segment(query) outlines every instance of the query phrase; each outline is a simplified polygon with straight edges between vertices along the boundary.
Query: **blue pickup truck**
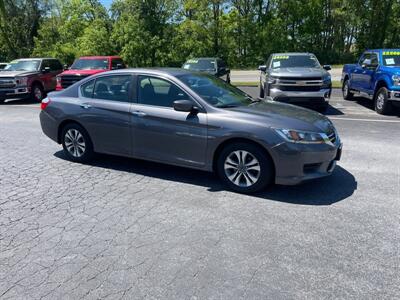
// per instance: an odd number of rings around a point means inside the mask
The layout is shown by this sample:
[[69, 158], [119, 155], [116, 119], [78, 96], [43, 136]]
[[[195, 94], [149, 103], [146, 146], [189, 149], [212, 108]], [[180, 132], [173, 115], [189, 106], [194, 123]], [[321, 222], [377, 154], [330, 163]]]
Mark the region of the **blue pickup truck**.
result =
[[380, 114], [390, 114], [394, 106], [400, 106], [400, 49], [376, 49], [365, 51], [361, 56], [357, 64], [348, 64], [344, 65], [342, 75], [342, 89], [344, 99], [351, 100], [355, 96], [361, 96], [373, 100], [375, 109]]

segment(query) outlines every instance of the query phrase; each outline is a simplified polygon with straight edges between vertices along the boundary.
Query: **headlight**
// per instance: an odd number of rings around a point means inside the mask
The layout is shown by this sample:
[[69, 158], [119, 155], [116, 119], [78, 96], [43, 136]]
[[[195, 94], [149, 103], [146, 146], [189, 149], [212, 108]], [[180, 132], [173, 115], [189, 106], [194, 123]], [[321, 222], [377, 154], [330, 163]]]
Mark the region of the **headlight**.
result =
[[300, 131], [288, 129], [275, 129], [276, 132], [285, 140], [289, 142], [298, 143], [317, 144], [321, 144], [329, 142], [329, 139], [326, 134], [322, 133], [310, 132]]
[[267, 79], [268, 84], [275, 84], [278, 78], [277, 77], [269, 76]]
[[26, 86], [28, 81], [28, 77], [16, 77], [16, 85], [19, 86]]
[[394, 83], [394, 85], [399, 86], [400, 86], [400, 76], [398, 75], [394, 75], [393, 74], [392, 79]]

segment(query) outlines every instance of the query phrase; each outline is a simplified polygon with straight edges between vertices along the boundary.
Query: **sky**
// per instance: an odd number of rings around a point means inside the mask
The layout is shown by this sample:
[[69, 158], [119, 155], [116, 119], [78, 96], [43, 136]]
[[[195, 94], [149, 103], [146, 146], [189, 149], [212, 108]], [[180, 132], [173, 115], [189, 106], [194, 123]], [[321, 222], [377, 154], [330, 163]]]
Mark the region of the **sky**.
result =
[[113, 0], [100, 0], [101, 3], [108, 9], [109, 9], [111, 5]]

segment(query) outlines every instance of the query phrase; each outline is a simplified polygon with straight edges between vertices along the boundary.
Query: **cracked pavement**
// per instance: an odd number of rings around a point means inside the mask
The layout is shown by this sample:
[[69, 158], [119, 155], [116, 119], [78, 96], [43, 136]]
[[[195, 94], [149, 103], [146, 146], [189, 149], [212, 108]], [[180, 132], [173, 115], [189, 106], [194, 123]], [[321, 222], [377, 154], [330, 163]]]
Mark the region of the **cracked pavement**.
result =
[[[42, 134], [38, 118], [38, 104], [26, 102], [0, 104], [0, 299], [258, 299], [262, 298], [285, 299], [396, 299], [400, 298], [400, 123], [362, 122], [334, 120], [344, 142], [343, 159], [331, 177], [294, 187], [275, 186], [260, 194], [248, 196], [226, 191], [213, 174], [130, 159], [101, 155], [89, 166], [66, 161], [60, 147]], [[367, 113], [365, 118], [376, 118]], [[395, 116], [386, 120], [399, 120]]]

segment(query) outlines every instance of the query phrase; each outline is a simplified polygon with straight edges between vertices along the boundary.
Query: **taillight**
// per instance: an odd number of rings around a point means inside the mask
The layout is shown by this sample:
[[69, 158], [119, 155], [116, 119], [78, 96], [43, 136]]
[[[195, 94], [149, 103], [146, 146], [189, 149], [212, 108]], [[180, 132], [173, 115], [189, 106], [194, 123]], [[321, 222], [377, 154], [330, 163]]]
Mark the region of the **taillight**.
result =
[[51, 101], [49, 97], [48, 97], [44, 99], [43, 99], [41, 103], [41, 110], [47, 109], [46, 108], [50, 103]]

